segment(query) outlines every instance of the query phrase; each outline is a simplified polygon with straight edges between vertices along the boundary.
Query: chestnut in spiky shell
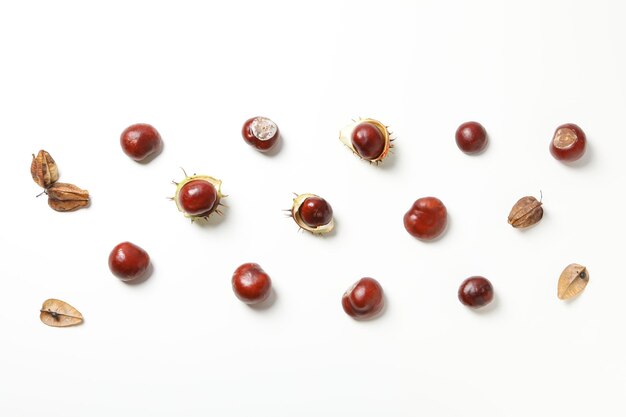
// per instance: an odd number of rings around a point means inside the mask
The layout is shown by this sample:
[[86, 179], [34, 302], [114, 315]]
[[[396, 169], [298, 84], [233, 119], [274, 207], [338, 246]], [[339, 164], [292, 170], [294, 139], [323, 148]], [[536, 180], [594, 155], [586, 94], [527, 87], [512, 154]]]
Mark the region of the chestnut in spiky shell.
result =
[[354, 120], [351, 124], [347, 126], [340, 131], [340, 140], [358, 156], [361, 158], [377, 164], [386, 158], [391, 148], [393, 147], [392, 143], [393, 140], [387, 126], [375, 119], [366, 118], [364, 119]]
[[210, 176], [193, 174], [192, 176], [186, 176], [184, 180], [178, 183], [174, 182], [177, 186], [175, 194], [173, 198], [177, 206], [178, 210], [193, 221], [200, 219], [207, 219], [214, 212], [222, 214], [218, 208], [221, 204], [221, 199], [225, 197], [221, 192], [221, 181]]
[[291, 215], [296, 223], [303, 229], [315, 234], [323, 234], [331, 232], [334, 227], [333, 210], [329, 203], [324, 199], [314, 194], [300, 194], [294, 198], [291, 211]]

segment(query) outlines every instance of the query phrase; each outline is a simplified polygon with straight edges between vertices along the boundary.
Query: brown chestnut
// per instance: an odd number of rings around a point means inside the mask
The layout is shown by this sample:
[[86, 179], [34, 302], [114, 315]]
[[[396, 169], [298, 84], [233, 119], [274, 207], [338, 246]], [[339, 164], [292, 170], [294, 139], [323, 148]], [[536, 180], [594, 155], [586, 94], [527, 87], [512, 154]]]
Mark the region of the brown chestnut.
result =
[[377, 315], [382, 309], [384, 305], [384, 298], [382, 286], [373, 278], [366, 277], [361, 279], [345, 292], [342, 298], [342, 306], [345, 312], [350, 316], [357, 319], [368, 319]]
[[463, 281], [458, 290], [458, 297], [461, 302], [468, 307], [477, 308], [487, 305], [493, 300], [494, 291], [492, 285], [489, 280], [481, 276], [473, 276]]
[[438, 237], [445, 230], [447, 223], [447, 210], [443, 203], [438, 199], [434, 197], [426, 197], [416, 200], [404, 216], [404, 224], [406, 231], [413, 236], [422, 240], [432, 240]]
[[468, 154], [475, 154], [480, 152], [487, 146], [487, 136], [485, 128], [480, 123], [471, 121], [472, 122], [466, 122], [460, 125], [457, 130], [455, 136], [456, 142], [459, 149]]
[[256, 263], [245, 263], [238, 267], [233, 274], [232, 279], [232, 287], [235, 294], [240, 300], [247, 304], [257, 304], [262, 302], [268, 298], [271, 292], [271, 280], [268, 274]]
[[586, 136], [583, 130], [577, 125], [572, 123], [568, 123], [557, 127], [550, 145], [550, 151], [554, 158], [561, 161], [572, 162], [581, 158], [585, 152], [586, 146]]
[[123, 131], [120, 138], [120, 143], [124, 153], [136, 161], [142, 161], [150, 156], [159, 152], [162, 147], [162, 140], [160, 135], [154, 127], [148, 124], [142, 123], [138, 123], [130, 126]]
[[150, 263], [150, 258], [147, 252], [140, 247], [130, 242], [122, 242], [114, 247], [109, 256], [108, 262], [111, 272], [122, 281], [132, 281], [142, 277], [146, 272]]
[[275, 146], [280, 137], [280, 133], [277, 124], [268, 118], [259, 116], [247, 119], [242, 128], [242, 136], [246, 143], [261, 152], [267, 152]]

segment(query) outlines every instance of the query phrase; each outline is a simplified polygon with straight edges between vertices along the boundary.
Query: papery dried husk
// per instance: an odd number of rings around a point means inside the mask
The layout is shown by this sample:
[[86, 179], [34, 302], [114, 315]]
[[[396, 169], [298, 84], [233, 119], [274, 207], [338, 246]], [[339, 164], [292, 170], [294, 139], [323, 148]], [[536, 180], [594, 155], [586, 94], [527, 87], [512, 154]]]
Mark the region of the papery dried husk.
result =
[[34, 181], [40, 186], [44, 188], [47, 188], [58, 180], [59, 177], [58, 168], [54, 160], [48, 152], [44, 150], [40, 150], [36, 157], [33, 153], [31, 165], [31, 174]]
[[49, 198], [48, 201], [48, 205], [54, 210], [60, 212], [68, 212], [77, 210], [86, 207], [90, 204], [88, 200], [83, 200], [67, 201], [57, 200]]
[[525, 196], [518, 200], [511, 210], [511, 211], [508, 217], [508, 223], [512, 225], [515, 228], [525, 228], [534, 225], [542, 219], [543, 213], [542, 203], [532, 196]]
[[46, 190], [48, 197], [48, 203], [51, 208], [57, 211], [63, 212], [72, 211], [89, 206], [89, 192], [69, 183], [55, 183]]
[[49, 299], [43, 302], [40, 312], [40, 320], [46, 325], [54, 327], [66, 327], [76, 325], [82, 323], [84, 319], [81, 313], [68, 303], [57, 299]]
[[564, 269], [559, 278], [557, 292], [558, 298], [564, 300], [569, 299], [577, 295], [583, 291], [589, 282], [589, 274], [585, 266], [574, 263], [569, 265]]

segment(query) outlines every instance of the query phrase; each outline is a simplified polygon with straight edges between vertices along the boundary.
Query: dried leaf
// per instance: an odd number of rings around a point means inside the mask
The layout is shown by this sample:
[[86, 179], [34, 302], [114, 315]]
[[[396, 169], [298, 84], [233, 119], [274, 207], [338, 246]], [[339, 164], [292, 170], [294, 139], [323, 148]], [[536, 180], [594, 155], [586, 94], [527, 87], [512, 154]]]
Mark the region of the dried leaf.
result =
[[88, 201], [65, 201], [50, 199], [49, 197], [48, 202], [49, 206], [56, 211], [61, 212], [65, 212], [74, 211], [84, 207], [88, 206]]
[[524, 228], [535, 224], [542, 219], [543, 215], [542, 203], [532, 196], [527, 196], [518, 200], [511, 210], [511, 211], [508, 217], [508, 223], [512, 225], [515, 228]]
[[56, 327], [64, 327], [76, 325], [83, 322], [83, 317], [80, 312], [70, 305], [60, 300], [54, 299], [49, 299], [44, 302], [40, 311], [40, 318], [43, 323], [49, 326]]
[[47, 195], [51, 198], [63, 201], [84, 201], [89, 199], [89, 195], [88, 191], [82, 189], [72, 184], [66, 183], [54, 183], [47, 191]]
[[558, 298], [564, 300], [569, 299], [577, 295], [585, 289], [589, 281], [589, 274], [585, 266], [573, 263], [566, 267], [561, 274], [558, 283], [558, 288], [557, 292]]
[[54, 160], [49, 153], [44, 150], [40, 150], [36, 157], [33, 153], [33, 158], [31, 164], [31, 174], [34, 181], [40, 186], [47, 189], [48, 187], [59, 179], [58, 168]]
[[56, 183], [47, 188], [48, 200], [49, 206], [54, 210], [63, 212], [76, 210], [85, 207], [89, 205], [89, 194], [87, 190], [84, 190], [72, 184], [64, 183]]

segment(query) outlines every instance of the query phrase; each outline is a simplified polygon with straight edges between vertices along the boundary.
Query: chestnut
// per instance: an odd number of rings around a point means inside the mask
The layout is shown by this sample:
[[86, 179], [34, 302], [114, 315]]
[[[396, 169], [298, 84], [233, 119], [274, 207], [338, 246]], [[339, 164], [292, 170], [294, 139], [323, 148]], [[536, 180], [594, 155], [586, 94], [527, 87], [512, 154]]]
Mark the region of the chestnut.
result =
[[346, 314], [356, 319], [368, 319], [376, 316], [382, 309], [384, 305], [384, 298], [382, 286], [373, 278], [366, 277], [361, 279], [354, 284], [345, 292], [342, 298], [342, 306]]
[[177, 187], [174, 195], [171, 199], [175, 201], [178, 210], [193, 221], [201, 219], [206, 220], [213, 213], [223, 214], [218, 208], [221, 204], [221, 199], [225, 197], [221, 192], [221, 181], [212, 177], [204, 175], [197, 175], [187, 176], [185, 173], [186, 177], [179, 183], [173, 182]]
[[140, 247], [130, 242], [122, 242], [114, 247], [109, 256], [108, 262], [111, 272], [122, 281], [134, 281], [144, 276], [150, 264], [150, 258], [147, 252]]
[[162, 147], [162, 140], [160, 135], [154, 127], [148, 124], [141, 123], [131, 125], [123, 131], [120, 138], [120, 142], [122, 149], [126, 155], [137, 161], [141, 161], [158, 152]]
[[586, 135], [580, 127], [572, 123], [568, 123], [557, 127], [550, 145], [550, 151], [553, 157], [558, 160], [568, 162], [572, 162], [581, 158], [585, 151], [586, 145]]
[[475, 154], [481, 152], [485, 147], [487, 143], [487, 136], [485, 128], [480, 123], [471, 121], [472, 122], [466, 122], [460, 125], [457, 130], [455, 135], [456, 143], [460, 150], [468, 154]]
[[242, 128], [242, 136], [246, 143], [261, 152], [267, 152], [275, 146], [279, 138], [280, 134], [278, 127], [273, 121], [268, 118], [259, 116], [248, 119], [244, 124]]
[[376, 159], [384, 152], [386, 141], [385, 136], [382, 130], [376, 125], [370, 122], [362, 122], [355, 127], [351, 136], [352, 143], [358, 155], [367, 160], [371, 161]]
[[417, 199], [404, 216], [404, 226], [408, 233], [417, 238], [423, 240], [432, 240], [438, 237], [445, 230], [447, 223], [447, 210], [443, 203], [438, 199], [434, 197], [425, 197]]
[[481, 276], [472, 276], [463, 281], [458, 290], [458, 298], [463, 304], [469, 307], [476, 308], [484, 306], [490, 303], [493, 299], [494, 291], [493, 293], [493, 288], [489, 280]]
[[299, 194], [294, 198], [291, 210], [291, 216], [299, 227], [314, 234], [323, 234], [331, 232], [334, 227], [333, 210], [329, 203], [324, 199], [314, 194]]
[[179, 189], [178, 193], [177, 200], [181, 208], [183, 208], [185, 213], [191, 216], [199, 216], [212, 211], [217, 201], [217, 191], [214, 185], [207, 181], [200, 179], [195, 179], [186, 183]]
[[387, 126], [375, 119], [366, 118], [355, 121], [340, 131], [340, 140], [358, 156], [363, 159], [373, 163], [379, 163], [387, 157], [391, 148], [393, 147], [392, 142], [393, 140]]
[[271, 280], [268, 274], [256, 263], [245, 263], [238, 267], [233, 274], [232, 279], [232, 287], [237, 298], [247, 304], [251, 305], [260, 303], [267, 299], [271, 292]]
[[303, 202], [299, 209], [300, 218], [309, 226], [313, 228], [319, 227], [327, 224], [332, 220], [333, 216], [332, 208], [325, 199], [318, 197], [307, 197]]

